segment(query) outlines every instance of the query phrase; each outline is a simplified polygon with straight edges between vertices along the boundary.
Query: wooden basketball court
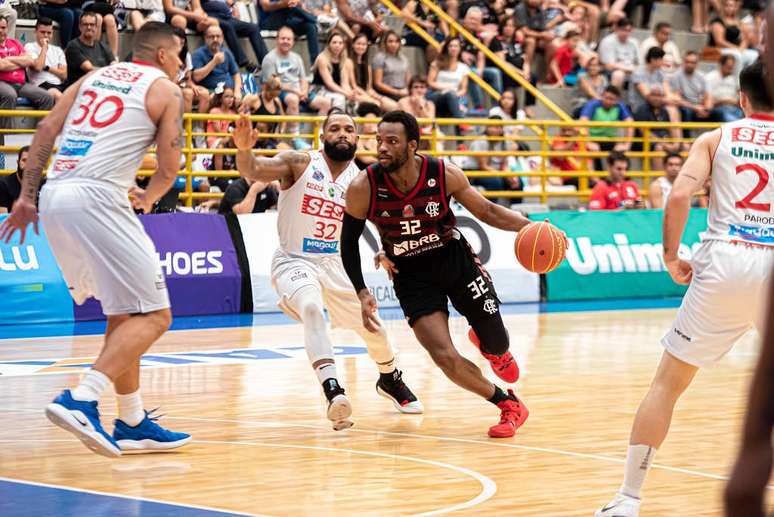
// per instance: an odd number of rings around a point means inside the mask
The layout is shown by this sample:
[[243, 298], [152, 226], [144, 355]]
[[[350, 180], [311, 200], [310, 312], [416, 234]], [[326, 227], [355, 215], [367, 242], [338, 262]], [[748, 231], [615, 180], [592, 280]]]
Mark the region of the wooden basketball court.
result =
[[[100, 348], [100, 335], [0, 340], [0, 466], [0, 515], [71, 515], [74, 508], [81, 515], [217, 515], [221, 512], [276, 516], [413, 515], [492, 515], [589, 516], [619, 488], [631, 420], [662, 352], [659, 340], [676, 312], [670, 309], [510, 314], [505, 317], [522, 376], [515, 389], [530, 409], [530, 418], [513, 439], [488, 439], [486, 432], [500, 417], [497, 408], [451, 384], [429, 360], [402, 319], [387, 322], [397, 347], [404, 379], [425, 404], [425, 415], [400, 415], [373, 390], [378, 373], [355, 334], [334, 331], [334, 343], [341, 345], [338, 369], [354, 407], [353, 429], [335, 433], [324, 416], [323, 397], [304, 354], [302, 327], [296, 324], [268, 324], [245, 327], [171, 331], [153, 348], [142, 377], [146, 408], [161, 407], [163, 426], [193, 434], [193, 444], [173, 452], [125, 456], [114, 461], [92, 454], [70, 435], [47, 422], [42, 409], [62, 388], [74, 385], [78, 372]], [[755, 336], [749, 335], [716, 367], [701, 372], [678, 406], [670, 435], [659, 453], [644, 492], [642, 515], [721, 515], [721, 492], [736, 450], [749, 381], [758, 349]], [[495, 379], [486, 363], [464, 337], [468, 328], [459, 317], [450, 322], [457, 347]], [[116, 406], [110, 393], [101, 404], [105, 426], [111, 431]]]

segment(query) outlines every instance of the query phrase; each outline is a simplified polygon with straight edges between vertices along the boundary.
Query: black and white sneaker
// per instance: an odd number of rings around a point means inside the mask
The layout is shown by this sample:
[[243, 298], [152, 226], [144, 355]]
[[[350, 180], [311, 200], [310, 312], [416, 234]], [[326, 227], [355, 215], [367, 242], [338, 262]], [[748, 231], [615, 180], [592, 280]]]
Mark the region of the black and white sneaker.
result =
[[402, 372], [396, 369], [389, 377], [382, 374], [376, 384], [376, 390], [379, 395], [390, 400], [398, 411], [409, 414], [420, 414], [425, 411], [422, 404], [402, 380]]
[[332, 423], [333, 429], [337, 431], [347, 429], [353, 426], [353, 422], [349, 418], [352, 413], [352, 406], [345, 394], [344, 390], [335, 379], [327, 379], [323, 384], [325, 395], [328, 401], [327, 417]]

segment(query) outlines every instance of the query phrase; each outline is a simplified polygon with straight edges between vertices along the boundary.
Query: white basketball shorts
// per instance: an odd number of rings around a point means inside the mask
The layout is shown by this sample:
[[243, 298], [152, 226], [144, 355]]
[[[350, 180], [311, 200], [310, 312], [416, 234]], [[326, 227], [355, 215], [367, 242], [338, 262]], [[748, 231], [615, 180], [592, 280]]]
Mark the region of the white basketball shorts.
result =
[[703, 243], [692, 260], [693, 278], [683, 299], [673, 326], [662, 339], [663, 346], [675, 357], [697, 367], [707, 366], [721, 359], [744, 334], [754, 326], [761, 332], [765, 318], [767, 304], [768, 284], [774, 260], [774, 250], [722, 241], [708, 241]]
[[40, 194], [40, 217], [47, 239], [75, 302], [80, 305], [91, 295], [100, 301], [105, 315], [114, 315], [148, 313], [170, 307], [168, 292], [154, 245], [131, 208], [126, 192], [114, 187], [93, 182], [67, 181], [46, 184]]
[[272, 284], [279, 297], [278, 306], [289, 316], [301, 322], [301, 312], [297, 295], [303, 288], [305, 293], [314, 292], [320, 304], [327, 310], [332, 327], [355, 329], [362, 327], [362, 321], [359, 300], [338, 255], [318, 258], [307, 258], [303, 256], [289, 254], [279, 249], [275, 252], [272, 262]]

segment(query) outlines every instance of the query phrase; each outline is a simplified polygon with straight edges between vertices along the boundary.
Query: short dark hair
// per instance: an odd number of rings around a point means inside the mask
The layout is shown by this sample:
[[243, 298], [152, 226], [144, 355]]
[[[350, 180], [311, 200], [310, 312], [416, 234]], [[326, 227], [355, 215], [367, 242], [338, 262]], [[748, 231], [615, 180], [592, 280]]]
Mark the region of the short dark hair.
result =
[[605, 87], [604, 92], [610, 93], [615, 95], [620, 98], [621, 96], [621, 92], [619, 88], [617, 86], [613, 85], [607, 85], [609, 86]]
[[382, 112], [381, 108], [375, 103], [367, 102], [363, 102], [358, 105], [357, 110], [357, 115], [360, 117], [364, 117], [369, 114], [375, 114], [378, 116], [380, 116]]
[[680, 154], [676, 152], [671, 152], [667, 153], [664, 159], [664, 163], [666, 163], [669, 159], [673, 158], [677, 158], [681, 160], [681, 164], [685, 161], [684, 157]]
[[697, 56], [698, 58], [698, 52], [691, 50], [689, 50], [684, 53], [684, 58], [686, 58], [689, 56]]
[[754, 63], [743, 68], [739, 77], [740, 91], [746, 95], [749, 100], [753, 110], [767, 112], [774, 111], [774, 103], [767, 87], [767, 71], [763, 61], [759, 59]]
[[177, 36], [172, 26], [162, 22], [150, 21], [143, 24], [141, 28], [135, 32], [133, 43], [133, 57], [138, 58], [144, 55], [155, 54], [158, 48], [164, 45], [174, 41]]
[[646, 63], [649, 63], [655, 60], [664, 58], [665, 54], [664, 50], [659, 47], [655, 46], [649, 49], [646, 54], [645, 59]]
[[427, 87], [427, 77], [423, 75], [413, 75], [409, 81], [408, 86], [409, 92], [413, 87], [417, 83], [426, 85]]
[[732, 54], [724, 54], [720, 57], [719, 62], [720, 65], [724, 65], [730, 60], [736, 62], [736, 57]]
[[81, 14], [79, 18], [79, 25], [83, 20], [83, 19], [87, 17], [91, 17], [97, 20], [97, 14], [94, 12], [90, 11], [86, 11]]
[[41, 26], [53, 26], [53, 21], [51, 18], [47, 17], [39, 17], [36, 21], [35, 27], [36, 29]]
[[617, 28], [621, 28], [630, 27], [633, 25], [631, 21], [628, 17], [623, 17], [616, 22], [615, 27]]
[[654, 27], [654, 33], [660, 32], [662, 30], [666, 28], [670, 28], [672, 27], [670, 23], [663, 21], [662, 22], [658, 22]]
[[326, 129], [329, 122], [332, 117], [335, 116], [341, 115], [349, 117], [354, 123], [354, 119], [352, 119], [352, 116], [347, 113], [339, 108], [332, 108], [329, 112], [323, 122], [322, 131]]
[[406, 111], [398, 110], [388, 112], [384, 115], [380, 123], [398, 123], [403, 125], [407, 140], [408, 141], [415, 140], [419, 145], [420, 139], [420, 135], [418, 123], [415, 117]]
[[612, 165], [618, 161], [625, 161], [629, 166], [629, 160], [623, 152], [617, 151], [611, 151], [607, 157], [607, 161], [608, 165]]

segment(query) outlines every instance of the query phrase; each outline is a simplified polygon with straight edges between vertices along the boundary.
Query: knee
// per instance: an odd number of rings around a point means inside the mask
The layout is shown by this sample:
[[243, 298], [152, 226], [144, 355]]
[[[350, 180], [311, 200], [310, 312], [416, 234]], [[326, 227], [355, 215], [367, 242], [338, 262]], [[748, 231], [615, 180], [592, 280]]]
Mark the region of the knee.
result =
[[185, 30], [187, 26], [186, 18], [180, 15], [173, 15], [170, 21], [170, 24], [174, 27], [176, 27]]
[[288, 109], [297, 111], [299, 107], [299, 97], [295, 94], [291, 93], [286, 95], [285, 99], [285, 103]]
[[312, 301], [304, 302], [299, 309], [300, 315], [304, 323], [316, 326], [324, 326], [325, 324], [323, 309], [318, 303]]
[[111, 15], [107, 15], [103, 17], [103, 22], [106, 30], [117, 30], [117, 25], [115, 17]]
[[163, 333], [170, 327], [172, 320], [172, 314], [170, 309], [161, 309], [163, 310], [156, 311], [150, 314], [152, 324], [156, 326], [159, 333]]

